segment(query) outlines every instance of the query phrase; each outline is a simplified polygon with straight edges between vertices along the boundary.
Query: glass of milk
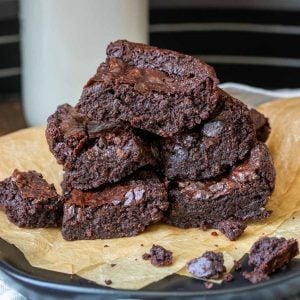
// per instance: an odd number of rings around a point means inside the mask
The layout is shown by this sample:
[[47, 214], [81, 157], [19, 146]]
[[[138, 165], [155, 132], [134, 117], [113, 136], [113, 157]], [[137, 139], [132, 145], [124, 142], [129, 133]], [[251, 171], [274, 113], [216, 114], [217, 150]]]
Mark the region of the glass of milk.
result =
[[67, 102], [73, 105], [78, 101], [84, 85], [95, 72], [98, 66], [105, 58], [105, 50], [108, 43], [118, 39], [126, 39], [137, 42], [147, 42], [148, 34], [148, 0], [25, 0], [21, 0], [20, 5], [22, 63], [22, 96], [24, 110], [29, 127], [46, 123], [47, 117], [55, 111], [58, 105]]

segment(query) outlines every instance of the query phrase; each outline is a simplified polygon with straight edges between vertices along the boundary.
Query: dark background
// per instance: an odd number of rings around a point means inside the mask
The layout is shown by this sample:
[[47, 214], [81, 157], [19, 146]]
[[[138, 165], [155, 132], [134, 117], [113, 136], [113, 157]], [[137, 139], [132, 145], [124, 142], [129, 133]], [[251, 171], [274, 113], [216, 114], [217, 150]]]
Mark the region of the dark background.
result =
[[[173, 49], [202, 58], [215, 67], [218, 76], [221, 82], [238, 82], [265, 88], [300, 88], [300, 0], [242, 0], [238, 1], [228, 0], [150, 0], [150, 15], [149, 40], [152, 45]], [[21, 95], [21, 78], [22, 74], [20, 54], [20, 45], [18, 11], [18, 0], [0, 0], [0, 102], [11, 99], [16, 103], [20, 103]], [[1, 121], [1, 113], [5, 113], [5, 108], [0, 106], [0, 123]], [[21, 110], [20, 106], [16, 106], [17, 112]]]

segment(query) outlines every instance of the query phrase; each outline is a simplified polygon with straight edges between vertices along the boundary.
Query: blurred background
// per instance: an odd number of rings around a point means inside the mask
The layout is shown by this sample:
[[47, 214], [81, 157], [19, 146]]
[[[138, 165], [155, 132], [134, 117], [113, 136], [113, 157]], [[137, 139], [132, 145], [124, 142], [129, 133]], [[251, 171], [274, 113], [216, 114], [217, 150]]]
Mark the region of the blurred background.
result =
[[78, 100], [83, 85], [95, 71], [97, 66], [105, 57], [105, 44], [114, 39], [123, 38], [143, 42], [149, 42], [153, 45], [176, 50], [202, 58], [214, 67], [221, 82], [235, 82], [268, 89], [300, 88], [300, 1], [295, 0], [174, 0], [39, 0], [0, 0], [0, 135], [26, 126], [44, 123], [47, 116], [53, 112], [59, 103], [69, 102], [74, 104]]

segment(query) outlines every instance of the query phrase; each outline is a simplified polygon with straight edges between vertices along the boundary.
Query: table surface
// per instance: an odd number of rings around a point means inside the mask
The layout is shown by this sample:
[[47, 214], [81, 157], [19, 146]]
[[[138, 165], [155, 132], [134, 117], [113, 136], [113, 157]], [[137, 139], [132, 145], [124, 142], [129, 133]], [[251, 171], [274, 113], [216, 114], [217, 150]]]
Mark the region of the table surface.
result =
[[15, 97], [15, 98], [0, 101], [0, 136], [27, 127], [23, 112], [22, 106], [21, 102], [19, 98]]

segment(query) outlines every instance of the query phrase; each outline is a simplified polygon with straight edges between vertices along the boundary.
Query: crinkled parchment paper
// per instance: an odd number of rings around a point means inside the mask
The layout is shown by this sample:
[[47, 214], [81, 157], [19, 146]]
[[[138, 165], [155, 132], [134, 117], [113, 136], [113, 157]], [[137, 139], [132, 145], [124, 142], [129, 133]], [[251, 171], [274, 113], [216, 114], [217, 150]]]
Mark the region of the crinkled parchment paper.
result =
[[[250, 224], [241, 238], [237, 242], [232, 242], [220, 234], [216, 237], [211, 235], [212, 230], [204, 231], [197, 229], [189, 229], [185, 230], [161, 224], [152, 227], [144, 233], [136, 237], [107, 240], [81, 241], [67, 242], [62, 239], [59, 229], [21, 229], [8, 222], [4, 213], [0, 211], [0, 237], [18, 247], [33, 266], [78, 275], [101, 284], [110, 279], [114, 288], [138, 289], [174, 273], [187, 275], [184, 266], [187, 261], [202, 254], [206, 250], [223, 251], [225, 258], [225, 263], [229, 271], [233, 264], [233, 260], [238, 260], [249, 250], [254, 241], [263, 235], [276, 235], [300, 238], [300, 110], [300, 99], [280, 100], [262, 105], [259, 110], [269, 117], [272, 129], [268, 144], [272, 153], [277, 173], [276, 188], [268, 204], [268, 208], [273, 211], [270, 218], [261, 222]], [[47, 180], [55, 184], [58, 189], [62, 176], [62, 170], [50, 153], [44, 137], [44, 128], [30, 128], [0, 138], [0, 180], [10, 176], [14, 168], [22, 170], [36, 170], [42, 173]], [[152, 244], [159, 244], [174, 252], [175, 261], [172, 266], [159, 268], [153, 266], [147, 261], [142, 260], [142, 254], [148, 251]]]

